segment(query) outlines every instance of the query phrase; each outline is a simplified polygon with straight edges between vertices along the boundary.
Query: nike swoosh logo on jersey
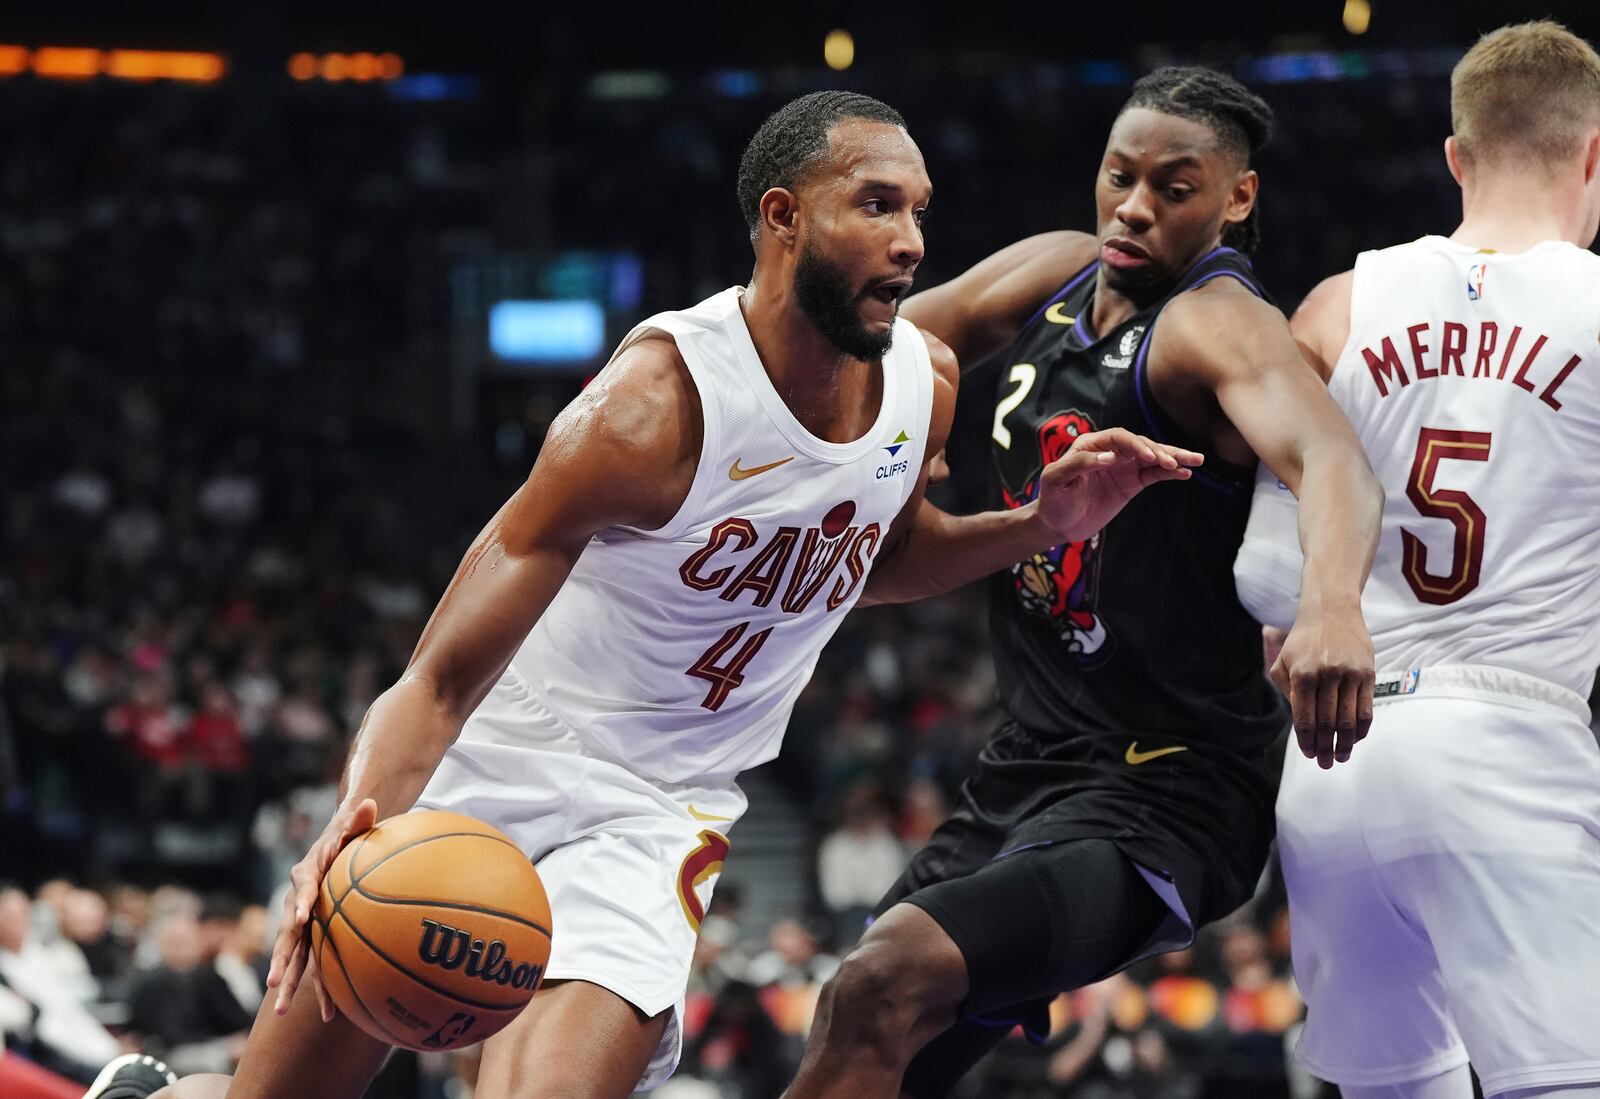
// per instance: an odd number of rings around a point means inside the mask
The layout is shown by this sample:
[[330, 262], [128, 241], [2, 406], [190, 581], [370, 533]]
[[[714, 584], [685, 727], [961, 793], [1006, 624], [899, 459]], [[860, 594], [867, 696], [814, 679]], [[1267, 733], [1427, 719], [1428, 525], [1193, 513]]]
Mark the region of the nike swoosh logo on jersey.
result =
[[1063, 311], [1063, 303], [1057, 302], [1049, 307], [1044, 314], [1044, 319], [1049, 322], [1060, 325], [1071, 325], [1075, 323], [1075, 317], [1065, 315]]
[[697, 821], [712, 822], [731, 822], [733, 818], [704, 813], [696, 809], [692, 804], [687, 805], [687, 810], [691, 817]]
[[1186, 751], [1186, 746], [1177, 746], [1143, 752], [1137, 751], [1137, 741], [1133, 741], [1128, 747], [1125, 754], [1125, 761], [1132, 766], [1136, 766], [1157, 758], [1175, 753]]
[[771, 470], [783, 465], [793, 460], [793, 455], [780, 460], [755, 467], [741, 468], [740, 460], [736, 458], [729, 471], [730, 480], [738, 481], [743, 480]]

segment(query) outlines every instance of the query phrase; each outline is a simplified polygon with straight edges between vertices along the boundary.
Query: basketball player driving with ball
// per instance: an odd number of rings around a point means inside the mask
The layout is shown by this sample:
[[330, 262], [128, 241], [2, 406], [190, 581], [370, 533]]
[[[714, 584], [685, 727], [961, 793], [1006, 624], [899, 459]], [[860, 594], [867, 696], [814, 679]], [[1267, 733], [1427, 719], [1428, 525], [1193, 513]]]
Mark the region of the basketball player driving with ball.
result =
[[824, 644], [856, 601], [945, 591], [1066, 541], [1087, 539], [1147, 484], [1186, 478], [1201, 456], [1120, 430], [1083, 434], [1042, 472], [1036, 499], [1025, 507], [956, 520], [919, 509], [930, 465], [950, 430], [958, 370], [952, 351], [896, 314], [924, 252], [921, 222], [932, 192], [920, 153], [897, 113], [873, 98], [827, 91], [792, 101], [761, 126], [742, 157], [737, 189], [757, 259], [749, 283], [635, 327], [594, 382], [556, 419], [531, 474], [473, 544], [423, 632], [406, 674], [370, 708], [352, 747], [337, 815], [294, 871], [264, 1003], [235, 1076], [191, 1076], [172, 1085], [142, 1062], [110, 1073], [94, 1099], [260, 1099], [358, 1099], [390, 1051], [332, 1009], [307, 951], [305, 928], [320, 881], [339, 849], [378, 820], [416, 808], [453, 810], [499, 827], [536, 863], [550, 896], [554, 933], [546, 985], [519, 1018], [487, 1042], [477, 1094], [481, 1099], [620, 1098], [669, 1076], [680, 1054], [680, 1008], [699, 922], [745, 802], [735, 776], [776, 756], [789, 713]]

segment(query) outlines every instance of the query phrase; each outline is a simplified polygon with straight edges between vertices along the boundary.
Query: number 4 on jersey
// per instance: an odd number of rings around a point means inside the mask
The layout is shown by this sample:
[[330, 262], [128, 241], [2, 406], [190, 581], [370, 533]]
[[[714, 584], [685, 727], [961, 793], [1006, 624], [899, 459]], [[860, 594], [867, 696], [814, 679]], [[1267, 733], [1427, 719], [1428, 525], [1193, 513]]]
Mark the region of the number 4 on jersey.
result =
[[751, 636], [723, 666], [718, 664], [741, 639], [750, 624], [746, 622], [733, 626], [686, 671], [687, 675], [703, 679], [712, 684], [701, 706], [712, 711], [717, 711], [731, 692], [744, 682], [743, 669], [761, 648], [774, 628], [769, 627]]

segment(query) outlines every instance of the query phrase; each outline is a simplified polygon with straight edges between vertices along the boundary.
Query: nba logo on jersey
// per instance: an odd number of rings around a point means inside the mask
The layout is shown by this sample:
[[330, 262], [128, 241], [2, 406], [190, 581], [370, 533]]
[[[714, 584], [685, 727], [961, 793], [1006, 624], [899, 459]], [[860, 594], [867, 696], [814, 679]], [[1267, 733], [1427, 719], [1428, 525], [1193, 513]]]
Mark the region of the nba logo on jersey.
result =
[[1374, 685], [1374, 698], [1383, 698], [1414, 694], [1420, 682], [1420, 668], [1414, 667], [1399, 675], [1379, 678]]
[[1473, 266], [1468, 270], [1466, 290], [1467, 296], [1470, 301], [1477, 301], [1482, 298], [1484, 291], [1484, 282], [1487, 271], [1487, 264], [1480, 263]]

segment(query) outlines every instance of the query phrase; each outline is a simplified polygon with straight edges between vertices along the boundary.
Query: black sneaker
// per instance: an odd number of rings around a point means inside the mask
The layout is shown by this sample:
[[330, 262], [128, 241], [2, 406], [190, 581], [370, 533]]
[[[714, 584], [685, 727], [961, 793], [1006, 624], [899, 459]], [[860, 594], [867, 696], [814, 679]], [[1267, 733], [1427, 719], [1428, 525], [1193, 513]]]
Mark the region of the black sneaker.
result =
[[145, 1099], [160, 1089], [177, 1083], [177, 1076], [162, 1062], [151, 1056], [134, 1053], [121, 1056], [108, 1063], [86, 1092], [83, 1099]]

